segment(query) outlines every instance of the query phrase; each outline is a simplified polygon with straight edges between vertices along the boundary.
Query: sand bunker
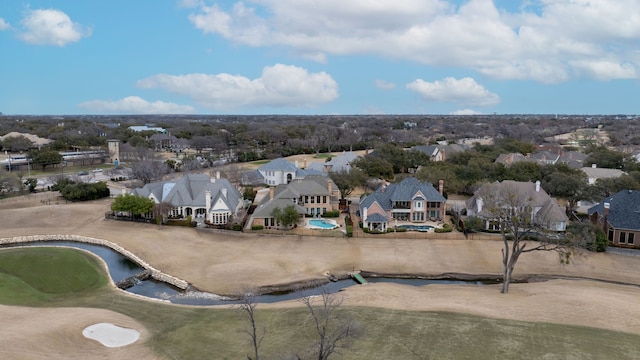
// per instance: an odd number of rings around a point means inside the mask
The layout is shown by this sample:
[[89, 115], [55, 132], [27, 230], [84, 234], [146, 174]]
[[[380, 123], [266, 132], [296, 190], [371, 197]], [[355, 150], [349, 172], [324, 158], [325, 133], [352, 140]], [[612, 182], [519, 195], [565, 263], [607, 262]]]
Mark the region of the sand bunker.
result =
[[85, 337], [99, 342], [106, 347], [114, 348], [129, 345], [137, 341], [140, 337], [140, 333], [133, 329], [124, 328], [108, 323], [98, 323], [85, 328], [82, 333]]

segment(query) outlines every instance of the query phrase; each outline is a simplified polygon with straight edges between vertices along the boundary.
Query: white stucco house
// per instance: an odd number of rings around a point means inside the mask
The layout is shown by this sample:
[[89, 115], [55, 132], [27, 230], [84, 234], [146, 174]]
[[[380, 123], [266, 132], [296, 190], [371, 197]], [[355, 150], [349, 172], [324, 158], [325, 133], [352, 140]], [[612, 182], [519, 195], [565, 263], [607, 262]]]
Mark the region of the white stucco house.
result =
[[214, 179], [205, 174], [188, 174], [179, 179], [147, 184], [143, 187], [135, 189], [131, 192], [133, 195], [146, 197], [151, 199], [157, 204], [162, 202], [172, 204], [169, 216], [185, 218], [190, 216], [196, 220], [201, 219], [212, 225], [222, 225], [227, 224], [232, 216], [237, 216], [243, 205], [243, 197], [239, 190], [232, 185], [228, 180], [220, 177], [218, 172]]

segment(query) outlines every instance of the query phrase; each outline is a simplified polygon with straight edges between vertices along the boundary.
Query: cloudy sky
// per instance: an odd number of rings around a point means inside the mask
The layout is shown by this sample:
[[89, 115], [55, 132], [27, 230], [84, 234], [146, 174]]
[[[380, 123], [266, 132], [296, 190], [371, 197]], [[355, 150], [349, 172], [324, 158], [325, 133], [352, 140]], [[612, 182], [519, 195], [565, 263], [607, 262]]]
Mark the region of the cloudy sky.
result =
[[102, 0], [88, 1], [64, 0], [0, 1], [0, 112], [7, 114], [374, 114], [530, 114], [640, 114], [640, 0], [228, 0]]

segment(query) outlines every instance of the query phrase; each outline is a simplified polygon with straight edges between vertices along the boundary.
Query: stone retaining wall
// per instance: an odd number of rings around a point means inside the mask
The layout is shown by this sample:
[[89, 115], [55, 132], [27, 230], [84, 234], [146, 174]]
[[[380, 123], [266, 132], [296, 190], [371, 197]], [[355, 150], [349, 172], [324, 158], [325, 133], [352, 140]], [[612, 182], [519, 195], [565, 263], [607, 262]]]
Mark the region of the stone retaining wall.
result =
[[45, 241], [68, 241], [86, 243], [108, 247], [126, 257], [144, 269], [151, 271], [153, 279], [164, 282], [183, 290], [187, 289], [190, 284], [186, 281], [161, 272], [131, 252], [116, 244], [105, 240], [76, 235], [33, 235], [31, 236], [22, 236], [10, 238], [0, 238], [0, 245], [9, 244], [15, 244]]

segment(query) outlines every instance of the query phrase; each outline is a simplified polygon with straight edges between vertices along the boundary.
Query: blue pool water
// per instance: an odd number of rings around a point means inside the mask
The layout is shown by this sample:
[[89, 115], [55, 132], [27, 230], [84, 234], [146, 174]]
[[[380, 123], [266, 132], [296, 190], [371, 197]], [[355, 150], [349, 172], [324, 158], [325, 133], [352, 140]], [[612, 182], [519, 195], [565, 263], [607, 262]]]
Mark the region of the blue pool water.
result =
[[309, 220], [309, 225], [313, 227], [316, 227], [324, 229], [333, 229], [338, 227], [337, 225], [329, 221], [322, 219], [311, 219], [313, 220]]
[[405, 229], [406, 229], [409, 231], [415, 231], [426, 232], [431, 230], [435, 227], [428, 225], [399, 225], [398, 228]]

